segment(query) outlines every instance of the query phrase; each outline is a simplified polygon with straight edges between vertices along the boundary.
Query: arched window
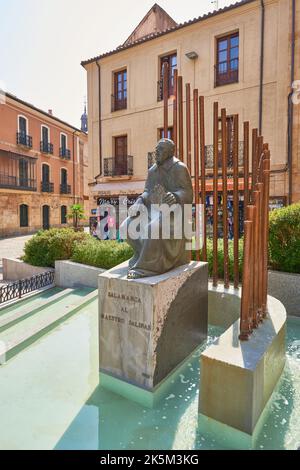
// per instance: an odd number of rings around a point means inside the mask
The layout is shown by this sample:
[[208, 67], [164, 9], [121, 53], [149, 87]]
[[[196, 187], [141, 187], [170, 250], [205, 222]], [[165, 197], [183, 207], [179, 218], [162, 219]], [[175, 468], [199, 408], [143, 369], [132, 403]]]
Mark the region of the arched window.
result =
[[61, 224], [67, 224], [67, 206], [63, 205], [62, 207], [61, 205]]
[[24, 204], [20, 205], [20, 227], [28, 227], [29, 223], [28, 222], [28, 205]]

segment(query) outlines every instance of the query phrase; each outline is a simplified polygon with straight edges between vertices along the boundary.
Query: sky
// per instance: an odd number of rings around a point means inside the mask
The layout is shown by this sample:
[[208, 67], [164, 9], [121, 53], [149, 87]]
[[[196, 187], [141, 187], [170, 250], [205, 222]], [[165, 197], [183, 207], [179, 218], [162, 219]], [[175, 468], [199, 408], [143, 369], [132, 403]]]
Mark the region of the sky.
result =
[[[111, 50], [123, 43], [155, 2], [154, 0], [0, 0], [0, 87], [26, 101], [46, 111], [52, 108], [54, 115], [80, 128], [80, 120], [86, 95], [86, 71], [80, 66], [81, 61]], [[158, 0], [157, 3], [167, 11], [174, 20], [180, 23], [216, 9], [215, 3], [210, 0]], [[219, 9], [236, 1], [234, 0], [219, 0]]]

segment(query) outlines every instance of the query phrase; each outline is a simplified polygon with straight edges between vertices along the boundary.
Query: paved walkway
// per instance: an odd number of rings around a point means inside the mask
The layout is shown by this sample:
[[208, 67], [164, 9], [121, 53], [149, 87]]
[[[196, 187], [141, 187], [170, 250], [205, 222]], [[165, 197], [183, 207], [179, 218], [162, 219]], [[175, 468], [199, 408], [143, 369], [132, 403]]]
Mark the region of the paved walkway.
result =
[[26, 241], [30, 239], [32, 235], [24, 236], [2, 239], [0, 239], [0, 283], [2, 280], [2, 257], [8, 258], [12, 258], [19, 259], [23, 254]]

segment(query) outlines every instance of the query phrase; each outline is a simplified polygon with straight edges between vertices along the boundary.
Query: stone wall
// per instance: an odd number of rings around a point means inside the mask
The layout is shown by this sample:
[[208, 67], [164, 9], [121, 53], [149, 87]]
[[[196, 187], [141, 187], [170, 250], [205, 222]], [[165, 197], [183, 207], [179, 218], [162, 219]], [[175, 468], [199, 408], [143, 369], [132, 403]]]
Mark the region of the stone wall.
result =
[[[50, 206], [50, 227], [61, 227], [61, 206], [64, 205], [69, 208], [73, 203], [73, 197], [57, 195], [32, 193], [31, 192], [17, 191], [18, 192], [0, 190], [0, 237], [15, 235], [23, 235], [34, 232], [42, 228], [42, 206], [46, 205]], [[29, 226], [24, 228], [20, 227], [20, 204], [26, 204], [29, 208], [28, 220]], [[68, 225], [72, 225], [71, 221]]]

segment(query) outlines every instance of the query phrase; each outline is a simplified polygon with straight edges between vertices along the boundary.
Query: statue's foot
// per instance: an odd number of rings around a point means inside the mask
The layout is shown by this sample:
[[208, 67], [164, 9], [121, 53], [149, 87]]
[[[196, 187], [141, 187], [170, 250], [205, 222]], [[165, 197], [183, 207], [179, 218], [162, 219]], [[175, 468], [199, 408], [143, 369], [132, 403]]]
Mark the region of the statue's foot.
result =
[[137, 272], [133, 270], [129, 270], [127, 276], [128, 279], [138, 279], [140, 276], [138, 272], [137, 274]]
[[147, 274], [142, 274], [144, 273], [134, 270], [129, 270], [127, 275], [127, 279], [137, 279], [145, 277], [147, 277]]

